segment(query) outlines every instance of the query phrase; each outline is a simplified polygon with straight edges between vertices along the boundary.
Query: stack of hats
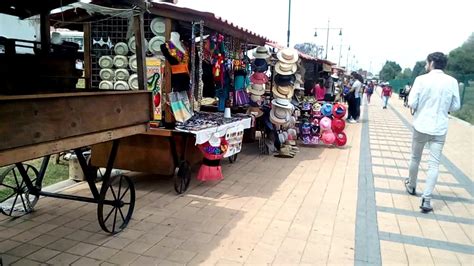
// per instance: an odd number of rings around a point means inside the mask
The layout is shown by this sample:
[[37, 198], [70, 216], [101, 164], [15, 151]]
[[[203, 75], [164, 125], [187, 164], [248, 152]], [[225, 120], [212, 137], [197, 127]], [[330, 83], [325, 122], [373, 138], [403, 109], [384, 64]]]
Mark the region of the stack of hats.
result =
[[291, 119], [291, 115], [294, 110], [294, 106], [291, 102], [294, 92], [294, 87], [296, 78], [295, 75], [297, 68], [296, 62], [298, 61], [298, 52], [294, 49], [286, 48], [279, 51], [277, 54], [278, 61], [275, 65], [275, 85], [272, 90], [274, 98], [272, 102], [272, 109], [270, 113], [270, 119], [274, 125], [289, 126]]
[[329, 103], [324, 103], [321, 109], [321, 112], [324, 117], [320, 119], [321, 135], [321, 139], [325, 144], [332, 145], [343, 146], [347, 143], [347, 139], [345, 132], [344, 134], [345, 122], [343, 119], [346, 113], [346, 109], [344, 105], [337, 103], [333, 105]]
[[254, 72], [250, 78], [251, 83], [251, 87], [249, 88], [251, 104], [253, 106], [260, 106], [262, 98], [265, 92], [265, 85], [268, 81], [268, 77], [265, 73], [268, 69], [267, 59], [271, 56], [267, 48], [263, 46], [258, 46], [253, 53], [253, 57], [256, 57], [252, 65], [252, 69]]
[[325, 103], [321, 105], [318, 103], [309, 104], [311, 103], [303, 103], [303, 109], [311, 109], [309, 112], [311, 113], [310, 118], [308, 118], [300, 125], [300, 137], [303, 141], [303, 143], [313, 145], [321, 143], [329, 145], [343, 146], [347, 143], [347, 138], [344, 132], [345, 126], [345, 122], [344, 117], [346, 113], [346, 109], [344, 105], [337, 103], [333, 104], [329, 103]]

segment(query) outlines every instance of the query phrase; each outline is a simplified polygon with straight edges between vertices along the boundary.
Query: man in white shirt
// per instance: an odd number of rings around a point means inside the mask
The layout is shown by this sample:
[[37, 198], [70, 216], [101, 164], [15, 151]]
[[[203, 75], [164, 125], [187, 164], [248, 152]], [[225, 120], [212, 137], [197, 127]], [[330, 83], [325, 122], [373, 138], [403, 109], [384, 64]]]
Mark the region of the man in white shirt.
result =
[[419, 166], [424, 146], [428, 143], [430, 153], [428, 163], [427, 179], [420, 206], [423, 212], [428, 212], [432, 211], [431, 200], [432, 194], [438, 177], [439, 167], [439, 163], [446, 136], [448, 125], [448, 112], [459, 110], [460, 106], [459, 88], [456, 79], [448, 75], [443, 72], [447, 64], [447, 57], [442, 53], [436, 52], [428, 55], [426, 62], [426, 69], [428, 73], [417, 77], [409, 94], [408, 105], [415, 111], [413, 123], [413, 128], [412, 151], [409, 172], [409, 177], [405, 181], [405, 186], [408, 193], [412, 195], [416, 195], [416, 185]]

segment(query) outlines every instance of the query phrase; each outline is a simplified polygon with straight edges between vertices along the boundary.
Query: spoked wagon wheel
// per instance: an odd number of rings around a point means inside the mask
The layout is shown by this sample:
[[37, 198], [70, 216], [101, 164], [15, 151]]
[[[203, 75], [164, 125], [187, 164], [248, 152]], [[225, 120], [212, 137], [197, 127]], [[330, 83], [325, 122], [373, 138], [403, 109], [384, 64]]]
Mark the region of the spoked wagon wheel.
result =
[[102, 229], [108, 233], [115, 234], [123, 230], [128, 225], [133, 213], [135, 202], [135, 190], [134, 185], [129, 176], [121, 175], [119, 176], [111, 177], [108, 181], [103, 183], [100, 193], [98, 204], [98, 221]]
[[236, 154], [238, 153], [234, 154], [229, 157], [228, 158], [229, 162], [232, 163], [233, 163], [237, 160], [238, 154]]
[[190, 183], [191, 177], [191, 168], [188, 162], [183, 160], [179, 166], [179, 169], [177, 174], [174, 180], [174, 185], [175, 191], [179, 194], [181, 194], [185, 192], [188, 188]]
[[[39, 196], [30, 194], [25, 182], [16, 165], [12, 165], [5, 169], [0, 175], [0, 212], [8, 216], [15, 217], [19, 217], [32, 212], [34, 207], [38, 200]], [[39, 174], [38, 170], [34, 166], [27, 164], [23, 164], [24, 167], [28, 176], [34, 185]]]

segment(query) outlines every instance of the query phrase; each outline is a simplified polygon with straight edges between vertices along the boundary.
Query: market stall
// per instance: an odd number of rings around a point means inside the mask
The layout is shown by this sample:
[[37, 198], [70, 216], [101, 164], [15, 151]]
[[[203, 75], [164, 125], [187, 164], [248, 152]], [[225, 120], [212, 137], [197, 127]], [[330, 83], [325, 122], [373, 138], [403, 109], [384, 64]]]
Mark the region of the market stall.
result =
[[[251, 116], [234, 114], [231, 110], [248, 105], [249, 97], [245, 90], [249, 84], [248, 79], [250, 63], [245, 55], [248, 48], [263, 44], [268, 40], [251, 32], [233, 25], [213, 14], [161, 3], [149, 3], [143, 17], [144, 25], [143, 29], [144, 41], [148, 48], [143, 63], [133, 61], [134, 53], [129, 45], [138, 39], [128, 30], [130, 23], [126, 15], [121, 16], [126, 10], [114, 10], [109, 7], [103, 9], [99, 6], [87, 4], [74, 5], [74, 11], [69, 10], [57, 15], [59, 26], [66, 25], [74, 19], [74, 23], [83, 22], [92, 22], [89, 31], [83, 34], [89, 36], [93, 56], [90, 60], [91, 70], [88, 79], [94, 84], [101, 84], [106, 88], [127, 88], [124, 79], [128, 78], [128, 89], [132, 89], [142, 83], [142, 79], [132, 78], [134, 71], [131, 67], [146, 68], [147, 78], [144, 82], [153, 93], [153, 102], [154, 118], [149, 129], [143, 134], [125, 139], [118, 150], [116, 164], [117, 168], [163, 175], [175, 176], [175, 190], [181, 194], [188, 188], [191, 172], [191, 166], [200, 163], [213, 169], [220, 169], [221, 160], [209, 160], [209, 152], [214, 159], [230, 158], [233, 162], [241, 148], [243, 131], [251, 126]], [[111, 143], [105, 143], [92, 147], [92, 165], [103, 166], [107, 163], [104, 155], [110, 151]], [[200, 181], [221, 179], [223, 175], [215, 172], [205, 174], [200, 170], [197, 177]], [[114, 45], [114, 50], [107, 46], [108, 41]], [[124, 82], [116, 81], [119, 75]], [[114, 16], [106, 12], [115, 12]]]
[[[77, 89], [76, 84], [82, 73], [81, 61], [90, 57], [88, 48], [81, 54], [76, 43], [50, 41], [49, 14], [51, 10], [75, 1], [37, 1], [25, 0], [19, 1], [0, 3], [0, 13], [17, 16], [22, 19], [36, 15], [41, 34], [39, 41], [10, 39], [5, 36], [0, 37], [1, 44], [6, 48], [4, 53], [0, 53], [0, 137], [0, 167], [6, 166], [0, 175], [0, 212], [8, 216], [17, 217], [30, 213], [40, 197], [51, 197], [97, 204], [98, 222], [103, 230], [110, 233], [116, 233], [124, 229], [132, 217], [135, 200], [135, 190], [131, 179], [123, 175], [110, 177], [121, 138], [146, 132], [148, 123], [152, 118], [152, 106], [150, 93], [144, 90], [128, 91], [99, 90], [93, 87], [86, 89]], [[65, 150], [74, 150], [89, 186], [92, 197], [87, 197], [42, 191], [42, 183], [50, 156]], [[100, 188], [96, 184], [96, 179], [93, 169], [87, 162], [83, 153], [84, 147], [107, 141], [112, 141], [112, 149], [105, 157], [107, 161], [106, 169]], [[45, 156], [40, 169], [23, 162]], [[18, 47], [30, 49], [31, 52], [21, 54], [16, 51]], [[141, 25], [138, 20], [132, 29], [139, 33]], [[138, 76], [144, 77], [144, 71], [138, 71]], [[137, 59], [143, 55], [139, 47]], [[25, 64], [29, 71], [25, 73]]]

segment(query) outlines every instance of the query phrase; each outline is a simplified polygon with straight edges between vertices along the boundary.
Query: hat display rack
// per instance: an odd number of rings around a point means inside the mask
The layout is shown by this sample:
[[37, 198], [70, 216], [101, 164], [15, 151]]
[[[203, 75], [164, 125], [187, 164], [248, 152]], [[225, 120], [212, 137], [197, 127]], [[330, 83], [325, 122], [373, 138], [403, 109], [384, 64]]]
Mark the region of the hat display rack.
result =
[[[299, 107], [301, 114], [298, 120], [298, 136], [303, 145], [317, 145], [336, 146], [341, 147], [346, 145], [347, 137], [344, 131], [345, 127], [346, 106], [336, 100], [334, 101], [318, 101], [315, 94], [310, 96], [305, 96], [303, 101], [300, 102]], [[333, 75], [327, 78], [334, 79], [340, 78]]]
[[279, 49], [276, 55], [278, 60], [275, 63], [273, 69], [273, 81], [271, 89], [272, 97], [270, 115], [269, 114], [270, 121], [274, 126], [275, 146], [279, 147], [278, 152], [275, 156], [285, 158], [293, 158], [298, 151], [296, 144], [297, 136], [295, 112], [296, 108], [293, 104], [292, 100], [294, 95], [296, 74], [298, 68], [297, 63], [299, 59], [298, 53], [296, 50], [289, 48]]

